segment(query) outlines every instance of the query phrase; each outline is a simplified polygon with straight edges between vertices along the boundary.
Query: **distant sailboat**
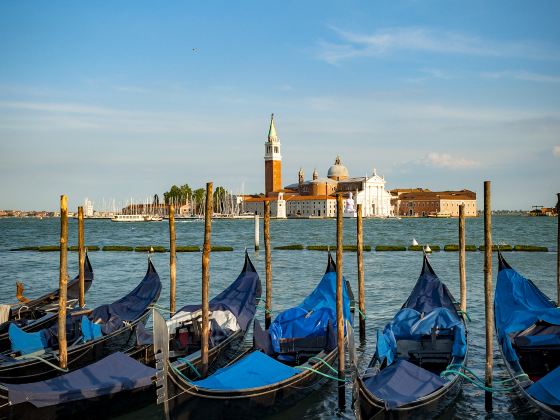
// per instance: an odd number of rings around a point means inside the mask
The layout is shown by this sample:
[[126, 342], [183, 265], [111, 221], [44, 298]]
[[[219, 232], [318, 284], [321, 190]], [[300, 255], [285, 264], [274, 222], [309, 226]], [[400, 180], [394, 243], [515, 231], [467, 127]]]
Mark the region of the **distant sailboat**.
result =
[[432, 251], [428, 244], [426, 244], [426, 246], [424, 248], [424, 252], [427, 253], [431, 253]]
[[413, 238], [412, 241], [412, 246], [417, 246], [419, 245], [415, 238]]

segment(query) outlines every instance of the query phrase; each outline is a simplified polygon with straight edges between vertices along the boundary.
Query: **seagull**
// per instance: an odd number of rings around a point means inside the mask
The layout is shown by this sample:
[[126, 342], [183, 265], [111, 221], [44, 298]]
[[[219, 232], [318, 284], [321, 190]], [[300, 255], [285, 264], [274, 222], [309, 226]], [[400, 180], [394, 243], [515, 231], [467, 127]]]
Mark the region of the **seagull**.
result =
[[412, 241], [412, 245], [415, 246], [419, 245], [415, 238], [413, 238]]

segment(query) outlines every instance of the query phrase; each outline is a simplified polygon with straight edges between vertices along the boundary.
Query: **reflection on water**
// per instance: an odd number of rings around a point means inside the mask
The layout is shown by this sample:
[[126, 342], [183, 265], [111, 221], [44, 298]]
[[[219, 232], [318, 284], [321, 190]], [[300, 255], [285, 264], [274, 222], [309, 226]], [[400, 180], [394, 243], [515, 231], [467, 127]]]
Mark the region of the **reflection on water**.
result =
[[[8, 304], [15, 300], [15, 281], [25, 281], [27, 296], [36, 296], [58, 285], [58, 253], [10, 252], [9, 248], [58, 244], [59, 219], [0, 219], [0, 293]], [[363, 369], [372, 357], [375, 347], [375, 329], [384, 327], [407, 297], [421, 272], [422, 256], [420, 252], [366, 252], [364, 256], [367, 318], [367, 339], [365, 343], [356, 343], [359, 367]], [[323, 274], [326, 262], [326, 253], [311, 251], [273, 251], [273, 309], [275, 313], [299, 302], [312, 290]], [[264, 253], [252, 253], [254, 228], [252, 220], [218, 220], [213, 223], [212, 244], [234, 246], [234, 252], [213, 253], [211, 257], [211, 296], [216, 294], [235, 279], [242, 267], [244, 248], [251, 250], [251, 257], [264, 283]], [[147, 265], [146, 254], [131, 252], [100, 252], [91, 252], [90, 257], [95, 273], [95, 282], [86, 297], [87, 305], [92, 306], [114, 300], [127, 293], [143, 278]], [[457, 242], [457, 219], [404, 219], [400, 220], [364, 220], [364, 244], [409, 245], [414, 237], [421, 243], [441, 246]], [[86, 243], [92, 245], [168, 245], [168, 227], [166, 222], [157, 223], [121, 224], [100, 220], [86, 220]], [[483, 253], [470, 251], [467, 255], [468, 297], [470, 355], [469, 366], [480, 376], [484, 376], [484, 330]], [[493, 217], [493, 238], [495, 243], [526, 244], [556, 247], [556, 218]], [[335, 220], [272, 220], [271, 237], [273, 246], [295, 243], [333, 245], [335, 241]], [[323, 388], [302, 402], [271, 418], [331, 418], [337, 414], [344, 418], [354, 418], [350, 408], [351, 384], [347, 386], [347, 410], [338, 414], [336, 385], [328, 382]], [[555, 275], [556, 253], [507, 253], [506, 258], [514, 268], [532, 280], [550, 297], [555, 297]], [[180, 253], [177, 259], [177, 306], [200, 300], [200, 269], [201, 253]], [[484, 417], [484, 392], [470, 385], [465, 385], [456, 403], [441, 416], [461, 418]], [[429, 257], [435, 270], [458, 300], [458, 253], [440, 252]], [[494, 395], [494, 418], [521, 418], [536, 415], [514, 393]], [[201, 245], [203, 238], [203, 223], [177, 223], [177, 245]], [[153, 260], [164, 285], [158, 305], [168, 306], [169, 254], [155, 254]], [[467, 244], [483, 244], [483, 219], [467, 219]], [[343, 271], [357, 293], [356, 253], [345, 253]], [[126, 418], [161, 419], [160, 408], [153, 405], [145, 409], [129, 413]], [[345, 220], [345, 244], [355, 243], [355, 220]], [[495, 343], [495, 379], [507, 378]], [[69, 256], [69, 276], [77, 273], [77, 253], [71, 252]], [[77, 223], [70, 220], [70, 244], [77, 244]], [[494, 282], [498, 261], [494, 260]], [[256, 316], [264, 317], [261, 309]]]

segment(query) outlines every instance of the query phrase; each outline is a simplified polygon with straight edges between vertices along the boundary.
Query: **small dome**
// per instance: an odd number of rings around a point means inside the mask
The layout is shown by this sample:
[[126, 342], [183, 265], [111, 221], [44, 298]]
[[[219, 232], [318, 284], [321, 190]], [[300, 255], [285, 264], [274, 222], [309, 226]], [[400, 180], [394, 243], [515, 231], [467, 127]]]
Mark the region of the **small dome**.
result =
[[347, 168], [343, 165], [341, 164], [339, 155], [337, 157], [334, 164], [328, 170], [327, 176], [332, 179], [339, 180], [347, 179], [349, 177]]

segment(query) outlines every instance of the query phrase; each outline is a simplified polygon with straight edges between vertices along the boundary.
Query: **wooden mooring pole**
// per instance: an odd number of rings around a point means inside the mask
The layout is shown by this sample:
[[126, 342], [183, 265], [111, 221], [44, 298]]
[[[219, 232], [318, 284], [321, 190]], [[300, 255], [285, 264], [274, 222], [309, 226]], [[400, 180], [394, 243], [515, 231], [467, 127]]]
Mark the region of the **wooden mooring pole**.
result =
[[338, 404], [340, 411], [345, 409], [345, 359], [344, 342], [344, 327], [343, 304], [343, 207], [342, 194], [337, 195], [337, 239], [336, 262], [336, 277], [337, 281], [336, 288], [336, 303], [337, 325], [338, 362]]
[[560, 193], [557, 193], [557, 203], [556, 207], [557, 213], [557, 268], [556, 273], [557, 279], [557, 306], [560, 307]]
[[206, 377], [208, 370], [208, 357], [209, 335], [209, 306], [208, 302], [209, 288], [209, 272], [211, 241], [211, 227], [213, 208], [213, 182], [208, 182], [206, 186], [205, 226], [205, 231], [202, 258], [202, 323], [201, 346], [201, 361], [202, 377]]
[[85, 256], [84, 233], [84, 215], [83, 208], [81, 205], [78, 209], [78, 241], [79, 263], [79, 307], [84, 309], [85, 305], [85, 273], [84, 271], [85, 267]]
[[460, 287], [460, 308], [463, 312], [463, 316], [466, 317], [467, 303], [466, 273], [466, 251], [465, 218], [465, 204], [461, 203], [459, 207], [459, 265]]
[[[484, 181], [484, 223], [485, 245], [484, 272], [485, 311], [486, 343], [485, 385], [488, 388], [492, 388], [493, 356], [493, 313], [492, 290], [492, 247], [491, 224], [491, 181]], [[485, 407], [486, 411], [492, 411], [492, 392], [485, 391]]]
[[255, 224], [254, 229], [254, 247], [255, 251], [258, 251], [259, 249], [259, 215], [257, 214], [255, 214], [254, 219]]
[[60, 199], [60, 221], [61, 225], [60, 236], [60, 253], [59, 276], [59, 300], [58, 323], [59, 364], [62, 369], [67, 369], [67, 351], [66, 328], [67, 285], [68, 278], [67, 273], [68, 234], [68, 218], [67, 195], [62, 195]]
[[169, 218], [170, 252], [170, 316], [174, 315], [176, 308], [176, 236], [175, 231], [174, 208], [173, 204], [169, 204]]
[[359, 300], [358, 304], [359, 310], [359, 333], [361, 342], [365, 340], [365, 300], [364, 277], [363, 254], [363, 234], [362, 211], [362, 204], [357, 204], [357, 258], [358, 280], [358, 290]]
[[265, 254], [266, 289], [265, 308], [265, 329], [269, 329], [271, 322], [271, 314], [272, 292], [272, 280], [271, 257], [270, 234], [270, 203], [267, 199], [264, 203], [264, 232]]

